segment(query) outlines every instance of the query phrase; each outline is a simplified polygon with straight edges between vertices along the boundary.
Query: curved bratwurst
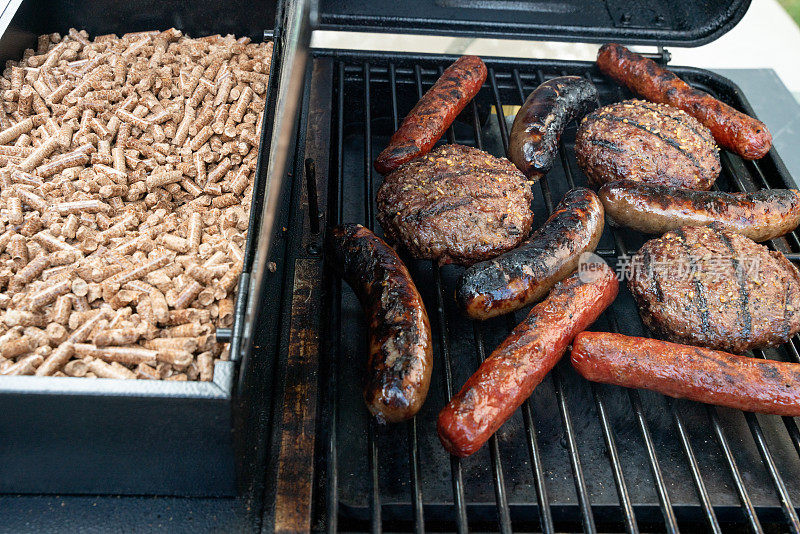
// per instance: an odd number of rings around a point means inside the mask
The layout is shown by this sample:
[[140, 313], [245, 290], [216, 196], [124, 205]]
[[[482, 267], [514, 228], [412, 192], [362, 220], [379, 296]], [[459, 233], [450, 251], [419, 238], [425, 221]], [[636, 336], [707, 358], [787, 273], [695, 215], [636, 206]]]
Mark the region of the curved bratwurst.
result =
[[465, 270], [457, 286], [456, 299], [462, 309], [473, 318], [481, 320], [515, 311], [544, 297], [554, 284], [563, 279], [574, 271], [583, 252], [595, 250], [602, 233], [604, 224], [603, 206], [597, 196], [589, 189], [577, 188], [568, 192], [544, 225], [519, 247], [494, 259], [476, 264]]
[[369, 324], [369, 354], [364, 395], [368, 409], [379, 421], [398, 422], [412, 417], [421, 407], [426, 397], [430, 382], [432, 363], [432, 340], [428, 317], [422, 300], [406, 268], [394, 250], [368, 229], [358, 224], [345, 224], [331, 229], [326, 239], [326, 259], [354, 290], [364, 308]]

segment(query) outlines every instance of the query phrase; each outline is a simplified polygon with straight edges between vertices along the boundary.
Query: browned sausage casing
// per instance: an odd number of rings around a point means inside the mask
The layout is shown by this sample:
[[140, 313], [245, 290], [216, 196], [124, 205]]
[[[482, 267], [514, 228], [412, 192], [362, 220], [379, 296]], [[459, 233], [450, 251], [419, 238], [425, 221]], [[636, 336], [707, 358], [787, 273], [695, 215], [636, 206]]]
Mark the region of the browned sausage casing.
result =
[[487, 76], [487, 68], [478, 56], [462, 56], [446, 69], [436, 82], [423, 96], [405, 118], [399, 128], [391, 138], [388, 146], [383, 150], [374, 163], [375, 169], [382, 174], [387, 174], [410, 160], [428, 153], [460, 113], [478, 92]]
[[490, 260], [478, 263], [466, 269], [458, 283], [456, 299], [460, 306], [470, 317], [483, 320], [517, 310], [540, 299], [558, 282], [575, 270], [581, 254], [595, 249], [602, 233], [604, 224], [604, 213], [602, 204], [594, 192], [584, 188], [577, 188], [568, 192], [544, 225], [517, 248]]
[[761, 121], [740, 112], [702, 91], [693, 88], [670, 71], [618, 44], [606, 44], [599, 49], [597, 60], [597, 64], [601, 71], [619, 83], [626, 86], [636, 93], [654, 102], [667, 104], [683, 110], [693, 116], [710, 129], [717, 143], [747, 159], [758, 159], [766, 155], [770, 148], [772, 137], [768, 129]]
[[438, 433], [445, 448], [455, 456], [468, 456], [478, 450], [531, 394], [535, 388], [560, 359], [573, 337], [592, 323], [614, 300], [618, 291], [618, 281], [616, 275], [604, 262], [594, 262], [581, 266], [593, 268], [591, 272], [582, 270], [556, 285], [546, 299], [534, 307], [526, 318], [486, 360], [440, 413], [438, 419]]
[[558, 145], [561, 135], [566, 127], [572, 120], [580, 118], [597, 107], [597, 90], [590, 80], [576, 76], [563, 76], [544, 82], [530, 94], [516, 116], [509, 137], [508, 157], [528, 178], [535, 180], [549, 172], [553, 165], [558, 151]]
[[605, 184], [598, 193], [607, 214], [615, 223], [646, 233], [659, 234], [684, 226], [704, 226], [717, 221], [725, 228], [760, 242], [783, 235], [797, 227], [800, 222], [800, 191], [789, 189], [762, 190], [752, 193], [729, 193], [714, 191], [698, 191], [625, 180]]
[[576, 370], [588, 380], [635, 388], [650, 389], [672, 397], [681, 398], [753, 412], [791, 416], [800, 416], [800, 364], [746, 357], [713, 350], [645, 338], [633, 337], [610, 333], [583, 332], [574, 339], [571, 355], [572, 363]]
[[431, 331], [425, 307], [407, 269], [394, 250], [367, 228], [356, 224], [346, 224], [330, 229], [326, 244], [326, 258], [354, 290], [364, 308], [369, 324], [369, 354], [364, 393], [365, 401], [369, 410], [380, 421], [397, 422], [413, 417], [421, 407], [426, 397], [430, 382], [432, 363]]

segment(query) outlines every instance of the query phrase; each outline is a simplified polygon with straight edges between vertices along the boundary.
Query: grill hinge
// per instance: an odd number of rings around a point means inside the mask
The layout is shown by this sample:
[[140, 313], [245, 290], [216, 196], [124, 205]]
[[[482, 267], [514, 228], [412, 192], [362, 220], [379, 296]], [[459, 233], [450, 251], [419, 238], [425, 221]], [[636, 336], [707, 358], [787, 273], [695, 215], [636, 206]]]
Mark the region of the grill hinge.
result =
[[671, 54], [667, 49], [662, 46], [658, 46], [658, 51], [655, 58], [653, 58], [655, 62], [661, 65], [666, 65], [671, 59]]
[[654, 61], [660, 65], [666, 65], [671, 59], [671, 53], [666, 49], [662, 46], [658, 46], [656, 52], [636, 52], [641, 55]]

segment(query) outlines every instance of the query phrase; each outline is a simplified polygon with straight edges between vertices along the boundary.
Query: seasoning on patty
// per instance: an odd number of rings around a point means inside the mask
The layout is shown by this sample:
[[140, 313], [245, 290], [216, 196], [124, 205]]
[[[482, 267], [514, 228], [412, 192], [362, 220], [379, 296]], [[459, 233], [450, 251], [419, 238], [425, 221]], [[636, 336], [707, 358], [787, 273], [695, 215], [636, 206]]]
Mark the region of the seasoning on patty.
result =
[[582, 120], [577, 134], [575, 146], [577, 161], [591, 183], [600, 185], [618, 180], [627, 179], [661, 185], [701, 190], [709, 190], [720, 173], [721, 166], [717, 147], [710, 131], [698, 121], [683, 111], [667, 105], [637, 100], [629, 100], [603, 107], [588, 115]]

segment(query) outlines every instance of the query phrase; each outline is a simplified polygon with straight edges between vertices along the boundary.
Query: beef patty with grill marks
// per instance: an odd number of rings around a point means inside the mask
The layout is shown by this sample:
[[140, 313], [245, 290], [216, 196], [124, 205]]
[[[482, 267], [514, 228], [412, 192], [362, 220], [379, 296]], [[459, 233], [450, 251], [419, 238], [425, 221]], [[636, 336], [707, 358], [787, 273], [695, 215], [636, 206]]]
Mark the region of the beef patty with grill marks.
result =
[[378, 219], [386, 234], [392, 240], [402, 242], [414, 257], [421, 259], [436, 259], [442, 264], [453, 263], [467, 265], [494, 257], [517, 246], [529, 233], [533, 217], [531, 209], [532, 191], [526, 178], [508, 159], [495, 157], [476, 148], [453, 144], [439, 147], [428, 154], [405, 164], [387, 176], [377, 193]]
[[632, 258], [628, 271], [630, 288], [639, 306], [643, 322], [658, 335], [670, 341], [701, 346], [735, 353], [782, 344], [800, 330], [800, 271], [779, 252], [772, 251], [739, 234], [725, 230], [717, 223], [703, 227], [685, 226], [645, 243]]
[[667, 105], [637, 100], [629, 100], [603, 107], [588, 115], [582, 120], [577, 134], [575, 148], [577, 161], [592, 184], [598, 185], [622, 179], [627, 179], [655, 184], [701, 190], [708, 190], [719, 175], [721, 168], [717, 147], [710, 131], [698, 121], [683, 111]]

